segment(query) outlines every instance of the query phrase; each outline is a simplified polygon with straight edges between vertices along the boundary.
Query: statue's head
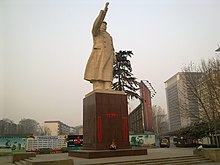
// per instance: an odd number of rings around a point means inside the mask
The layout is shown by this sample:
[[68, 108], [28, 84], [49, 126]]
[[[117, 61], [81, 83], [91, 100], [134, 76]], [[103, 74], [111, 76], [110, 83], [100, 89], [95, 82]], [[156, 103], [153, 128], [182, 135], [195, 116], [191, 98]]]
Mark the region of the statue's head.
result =
[[107, 22], [103, 21], [101, 25], [100, 30], [106, 30], [107, 28]]

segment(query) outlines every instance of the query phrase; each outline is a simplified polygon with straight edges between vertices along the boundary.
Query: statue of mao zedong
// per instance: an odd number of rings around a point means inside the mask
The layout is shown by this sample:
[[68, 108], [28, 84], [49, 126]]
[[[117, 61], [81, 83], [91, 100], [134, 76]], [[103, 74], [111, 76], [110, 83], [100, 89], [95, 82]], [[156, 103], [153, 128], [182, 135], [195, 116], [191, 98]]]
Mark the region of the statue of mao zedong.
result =
[[107, 2], [105, 6], [104, 10], [101, 10], [93, 25], [92, 31], [93, 39], [93, 48], [87, 63], [84, 75], [84, 79], [91, 82], [93, 85], [93, 90], [111, 90], [111, 88], [113, 77], [113, 63], [114, 63], [116, 59], [114, 51], [113, 43], [112, 38], [108, 32], [106, 31], [107, 27], [107, 23], [105, 22], [104, 21], [108, 8], [109, 3]]

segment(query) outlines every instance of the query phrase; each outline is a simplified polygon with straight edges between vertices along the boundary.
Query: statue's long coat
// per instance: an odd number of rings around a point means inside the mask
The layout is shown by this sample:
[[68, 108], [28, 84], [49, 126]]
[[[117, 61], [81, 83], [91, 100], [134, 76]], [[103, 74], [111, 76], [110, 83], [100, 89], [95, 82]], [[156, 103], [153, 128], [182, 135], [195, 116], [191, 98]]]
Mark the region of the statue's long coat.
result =
[[97, 81], [111, 81], [112, 83], [113, 75], [113, 63], [115, 59], [114, 49], [113, 44], [112, 38], [108, 32], [100, 30], [100, 27], [105, 17], [106, 13], [105, 11], [101, 10], [93, 25], [92, 33], [93, 35], [93, 48], [85, 69], [84, 79], [90, 81], [90, 82]]

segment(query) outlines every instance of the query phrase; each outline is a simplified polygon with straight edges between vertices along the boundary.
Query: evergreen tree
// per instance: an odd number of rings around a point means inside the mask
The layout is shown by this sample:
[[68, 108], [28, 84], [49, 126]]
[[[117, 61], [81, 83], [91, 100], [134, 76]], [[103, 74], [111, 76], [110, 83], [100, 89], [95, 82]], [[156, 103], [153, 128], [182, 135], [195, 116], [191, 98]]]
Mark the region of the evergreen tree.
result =
[[123, 91], [126, 93], [129, 98], [133, 98], [133, 97], [141, 99], [138, 93], [137, 92], [139, 89], [139, 82], [137, 81], [135, 77], [133, 77], [131, 63], [128, 57], [130, 57], [133, 55], [132, 51], [121, 51], [121, 50], [118, 52], [116, 52], [116, 61], [113, 67], [113, 83], [112, 87], [114, 90]]

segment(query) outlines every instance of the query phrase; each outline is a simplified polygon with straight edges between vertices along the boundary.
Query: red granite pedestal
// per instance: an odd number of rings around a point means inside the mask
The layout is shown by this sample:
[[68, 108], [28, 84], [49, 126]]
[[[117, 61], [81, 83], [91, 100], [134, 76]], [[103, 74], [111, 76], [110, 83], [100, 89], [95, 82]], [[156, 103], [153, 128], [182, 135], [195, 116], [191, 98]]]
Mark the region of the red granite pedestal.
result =
[[95, 150], [100, 149], [104, 150], [109, 149], [109, 146], [114, 140], [118, 149], [126, 149], [130, 148], [129, 144], [128, 133], [128, 117], [127, 98], [125, 94], [101, 93], [97, 93], [95, 92], [85, 98], [83, 102], [83, 149], [91, 149]]
[[119, 149], [115, 150], [83, 150], [69, 151], [69, 156], [76, 157], [84, 158], [89, 159], [101, 158], [112, 157], [129, 156], [148, 155], [147, 154], [147, 149]]
[[[82, 150], [78, 151], [70, 151], [68, 156], [73, 156], [87, 158], [110, 157], [115, 156], [119, 156], [140, 155], [147, 154], [147, 150], [137, 150], [131, 149], [129, 142], [128, 129], [128, 119], [127, 96], [122, 93], [116, 93], [112, 92], [108, 93], [98, 92], [93, 92], [86, 96], [83, 101], [83, 146]], [[113, 140], [116, 144], [118, 150], [110, 150], [109, 147]]]

